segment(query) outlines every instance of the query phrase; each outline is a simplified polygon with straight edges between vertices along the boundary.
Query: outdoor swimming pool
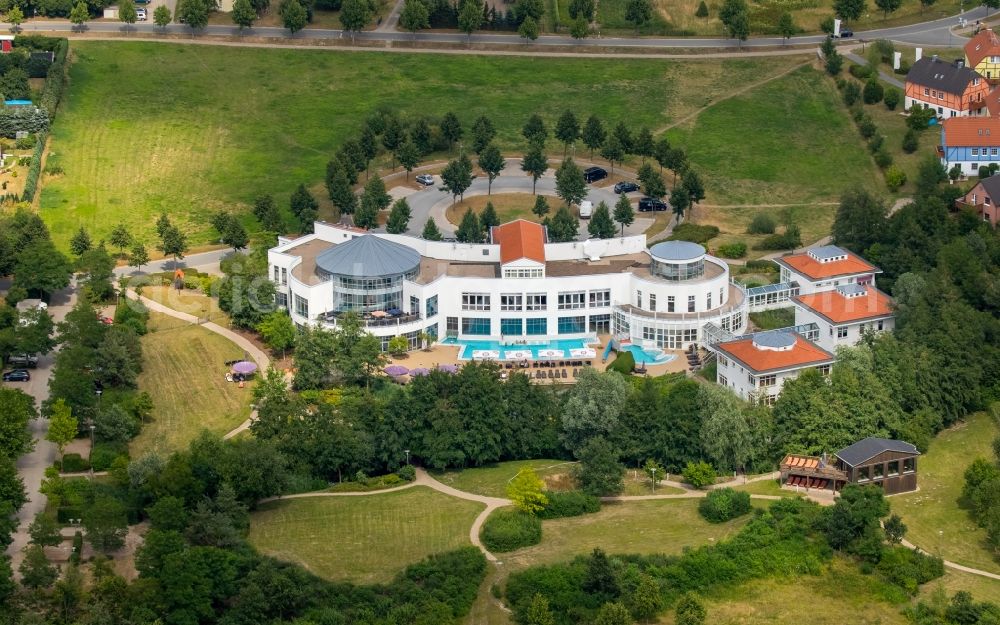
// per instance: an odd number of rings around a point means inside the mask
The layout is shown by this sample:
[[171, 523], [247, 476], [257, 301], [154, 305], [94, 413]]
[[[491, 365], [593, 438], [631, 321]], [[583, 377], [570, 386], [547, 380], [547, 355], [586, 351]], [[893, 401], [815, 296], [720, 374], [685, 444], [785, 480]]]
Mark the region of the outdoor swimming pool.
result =
[[[441, 342], [446, 345], [460, 345], [459, 358], [465, 360], [471, 360], [474, 351], [499, 351], [501, 360], [506, 359], [506, 351], [512, 351], [517, 352], [530, 351], [533, 359], [571, 358], [570, 350], [587, 348], [587, 341], [583, 339], [558, 339], [526, 344], [502, 344], [498, 341], [457, 339], [452, 336]], [[563, 355], [559, 356], [543, 356], [539, 353], [546, 350], [562, 351]]]
[[631, 352], [637, 364], [663, 364], [671, 361], [677, 357], [673, 354], [667, 354], [661, 351], [652, 352], [647, 351], [640, 347], [635, 345], [626, 345], [621, 349]]

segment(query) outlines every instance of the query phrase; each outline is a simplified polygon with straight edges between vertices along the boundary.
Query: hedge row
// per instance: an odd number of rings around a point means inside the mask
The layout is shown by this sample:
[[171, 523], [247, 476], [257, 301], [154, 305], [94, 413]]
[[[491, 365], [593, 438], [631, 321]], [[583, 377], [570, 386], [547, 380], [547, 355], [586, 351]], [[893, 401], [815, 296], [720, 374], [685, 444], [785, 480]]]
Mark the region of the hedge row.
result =
[[43, 153], [45, 149], [47, 132], [41, 132], [39, 135], [31, 160], [26, 178], [25, 185], [21, 200], [25, 202], [32, 202], [36, 194], [41, 171]]
[[481, 533], [481, 537], [484, 544], [490, 551], [499, 552], [509, 552], [520, 548], [537, 544], [541, 541], [542, 533], [541, 520], [535, 516], [518, 510], [501, 509], [491, 514], [484, 523]]
[[546, 491], [548, 503], [537, 515], [540, 519], [552, 519], [579, 516], [585, 514], [598, 512], [601, 508], [601, 503], [599, 498], [587, 494], [581, 491]]
[[[47, 113], [47, 123], [54, 121], [57, 110], [65, 89], [67, 72], [66, 61], [68, 50], [68, 40], [63, 38], [56, 39], [44, 38], [37, 38], [24, 42], [31, 44], [47, 44], [54, 40], [54, 59], [48, 71], [40, 100], [41, 106]], [[36, 193], [41, 172], [42, 160], [47, 137], [47, 125], [45, 130], [38, 133], [38, 141], [33, 152], [21, 200], [27, 202], [33, 202]]]

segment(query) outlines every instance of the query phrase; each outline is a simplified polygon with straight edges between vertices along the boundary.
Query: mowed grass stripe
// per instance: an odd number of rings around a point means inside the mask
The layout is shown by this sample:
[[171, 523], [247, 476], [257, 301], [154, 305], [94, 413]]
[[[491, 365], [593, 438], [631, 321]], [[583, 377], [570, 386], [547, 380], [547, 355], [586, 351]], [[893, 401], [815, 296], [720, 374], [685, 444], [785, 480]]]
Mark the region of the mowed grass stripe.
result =
[[149, 393], [153, 399], [154, 407], [152, 421], [144, 425], [142, 432], [130, 445], [131, 453], [135, 458], [148, 450], [165, 454], [183, 448], [204, 429], [219, 435], [224, 434], [244, 421], [250, 415], [251, 385], [241, 388], [225, 380], [225, 361], [242, 357], [242, 350], [225, 338], [198, 326], [189, 325], [153, 312], [150, 325], [152, 331], [142, 338], [144, 354], [144, 369], [139, 378], [139, 388]]
[[[420, 55], [192, 46], [147, 42], [73, 42], [70, 89], [52, 134], [51, 161], [66, 172], [44, 182], [40, 207], [56, 241], [63, 247], [82, 224], [96, 239], [105, 238], [119, 220], [150, 246], [155, 243], [154, 220], [164, 210], [185, 230], [192, 245], [206, 244], [216, 237], [208, 221], [214, 210], [246, 210], [258, 194], [273, 193], [284, 208], [289, 194], [300, 182], [312, 186], [322, 182], [327, 160], [379, 105], [394, 109], [407, 119], [456, 111], [467, 130], [482, 113], [494, 119], [502, 149], [523, 150], [522, 125], [530, 114], [539, 112], [551, 126], [567, 107], [583, 119], [594, 113], [611, 125], [623, 121], [632, 128], [658, 128], [726, 95], [733, 85], [759, 81], [801, 63], [801, 57], [675, 61], [636, 59], [573, 59]], [[547, 149], [551, 155], [562, 154], [562, 146], [552, 138]]]
[[365, 583], [386, 582], [406, 566], [430, 555], [469, 545], [468, 532], [474, 519], [483, 508], [483, 504], [454, 498], [422, 486], [402, 491], [362, 496], [289, 499], [266, 504], [252, 516], [249, 539], [262, 553], [300, 564], [316, 574], [329, 579]]

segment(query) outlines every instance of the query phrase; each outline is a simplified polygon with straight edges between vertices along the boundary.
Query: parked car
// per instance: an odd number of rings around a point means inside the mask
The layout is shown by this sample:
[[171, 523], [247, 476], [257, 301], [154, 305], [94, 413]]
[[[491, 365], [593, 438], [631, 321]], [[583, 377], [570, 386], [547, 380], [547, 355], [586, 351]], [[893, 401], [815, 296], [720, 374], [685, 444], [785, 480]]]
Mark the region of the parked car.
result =
[[639, 212], [660, 211], [666, 211], [669, 207], [667, 203], [657, 198], [648, 197], [644, 197], [639, 201], [638, 208]]
[[591, 183], [607, 178], [608, 172], [603, 168], [594, 166], [587, 168], [584, 172], [584, 178], [586, 183]]
[[427, 174], [420, 174], [415, 177], [416, 182], [424, 186], [434, 186], [434, 179], [433, 175]]
[[593, 209], [593, 205], [591, 201], [587, 200], [583, 200], [580, 204], [579, 209], [579, 215], [581, 219], [590, 219], [592, 215]]
[[840, 38], [848, 38], [853, 37], [854, 33], [852, 32], [854, 31], [849, 28], [845, 28], [843, 26], [840, 30]]
[[638, 191], [640, 186], [634, 182], [628, 181], [622, 181], [614, 185], [614, 192], [617, 194], [621, 194]]
[[25, 382], [30, 381], [30, 375], [28, 371], [24, 369], [16, 369], [11, 371], [4, 373], [2, 377], [4, 382]]
[[145, 8], [137, 8], [136, 13], [137, 21], [147, 21], [147, 12]]
[[11, 356], [8, 361], [8, 364], [12, 367], [20, 369], [31, 368], [37, 368], [38, 363], [38, 359], [37, 355], [22, 354]]

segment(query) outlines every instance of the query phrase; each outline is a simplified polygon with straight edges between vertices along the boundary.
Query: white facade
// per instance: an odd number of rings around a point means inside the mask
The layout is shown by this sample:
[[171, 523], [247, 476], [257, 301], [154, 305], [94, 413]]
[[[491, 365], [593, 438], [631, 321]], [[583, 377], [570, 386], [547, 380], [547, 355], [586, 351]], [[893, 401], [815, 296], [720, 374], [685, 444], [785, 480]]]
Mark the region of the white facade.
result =
[[841, 323], [837, 323], [811, 309], [796, 303], [795, 310], [795, 325], [814, 323], [819, 327], [819, 335], [815, 343], [828, 351], [835, 352], [837, 347], [846, 346], [856, 346], [861, 340], [865, 332], [874, 332], [893, 331], [895, 319], [891, 315], [882, 317]]
[[[285, 304], [295, 324], [335, 324], [335, 319], [325, 315], [333, 310], [335, 297], [334, 281], [315, 272], [315, 256], [325, 249], [360, 236], [374, 236], [412, 249], [421, 256], [419, 276], [402, 281], [398, 307], [402, 313], [390, 318], [367, 319], [368, 330], [385, 341], [394, 336], [405, 335], [416, 348], [418, 333], [425, 332], [439, 339], [493, 340], [508, 343], [540, 341], [556, 338], [586, 338], [602, 332], [645, 346], [679, 350], [701, 340], [701, 329], [709, 321], [739, 335], [747, 324], [746, 298], [742, 288], [731, 282], [727, 263], [703, 253], [689, 260], [658, 260], [647, 251], [644, 235], [602, 240], [544, 244], [544, 264], [528, 258], [500, 264], [500, 245], [433, 242], [405, 235], [371, 234], [318, 222], [313, 235], [282, 241], [268, 253], [269, 277], [276, 282], [279, 304]], [[700, 275], [667, 280], [655, 274], [656, 262], [671, 263], [703, 264]]]
[[779, 330], [759, 333], [718, 344], [714, 348], [717, 354], [717, 383], [731, 389], [742, 398], [754, 402], [772, 404], [780, 394], [786, 381], [794, 379], [805, 369], [817, 368], [825, 375], [834, 361], [833, 354], [816, 347], [813, 343], [792, 332]]
[[720, 353], [717, 357], [718, 362], [717, 371], [717, 384], [730, 389], [743, 399], [755, 402], [759, 401], [769, 405], [773, 403], [780, 394], [785, 381], [797, 378], [801, 371], [811, 367], [807, 366], [762, 374], [758, 374], [744, 367], [736, 361], [726, 357]]
[[882, 272], [850, 252], [832, 245], [809, 249], [805, 253], [789, 255], [774, 260], [780, 267], [780, 283], [793, 283], [798, 286], [798, 295], [806, 295], [835, 288], [842, 285], [853, 284], [874, 284], [875, 274]]

